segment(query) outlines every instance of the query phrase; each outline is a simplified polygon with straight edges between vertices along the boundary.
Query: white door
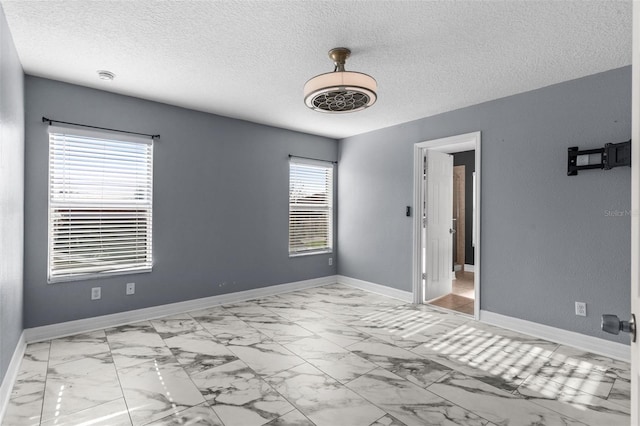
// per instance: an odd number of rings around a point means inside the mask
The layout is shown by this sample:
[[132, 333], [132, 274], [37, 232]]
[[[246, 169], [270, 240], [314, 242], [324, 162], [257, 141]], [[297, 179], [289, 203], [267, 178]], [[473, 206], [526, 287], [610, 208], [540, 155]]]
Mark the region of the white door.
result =
[[[634, 1], [633, 6], [633, 40], [632, 71], [632, 161], [631, 206], [632, 210], [631, 221], [631, 312], [640, 315], [640, 201], [640, 4]], [[640, 347], [639, 338], [631, 344], [631, 425], [640, 425]]]
[[431, 150], [426, 150], [427, 165], [426, 180], [426, 193], [424, 198], [426, 202], [426, 264], [424, 269], [426, 274], [425, 285], [425, 301], [431, 300], [452, 292], [452, 244], [453, 240], [452, 231], [453, 205], [453, 156], [448, 154]]

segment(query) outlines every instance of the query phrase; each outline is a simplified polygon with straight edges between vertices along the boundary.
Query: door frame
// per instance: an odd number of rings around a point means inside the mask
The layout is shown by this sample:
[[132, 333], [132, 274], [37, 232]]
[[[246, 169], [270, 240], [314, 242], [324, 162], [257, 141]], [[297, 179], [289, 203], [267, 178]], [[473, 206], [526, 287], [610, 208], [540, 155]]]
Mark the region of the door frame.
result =
[[[631, 276], [630, 285], [631, 313], [640, 316], [640, 266], [638, 262], [640, 255], [640, 3], [633, 1], [633, 8], [632, 81], [632, 105], [631, 164], [631, 245]], [[640, 420], [640, 340], [630, 344], [631, 386], [631, 424], [637, 424]]]
[[475, 212], [473, 223], [475, 235], [474, 258], [474, 289], [475, 293], [474, 310], [474, 316], [477, 321], [480, 315], [480, 290], [481, 228], [481, 131], [469, 133], [448, 137], [425, 141], [414, 144], [414, 177], [413, 200], [414, 209], [413, 222], [413, 259], [412, 263], [413, 291], [413, 303], [418, 304], [424, 304], [424, 291], [422, 283], [422, 266], [421, 255], [423, 243], [422, 236], [422, 219], [424, 215], [423, 166], [423, 156], [428, 149], [433, 149], [444, 152], [451, 153], [475, 150], [475, 170], [476, 176], [475, 183], [476, 187]]

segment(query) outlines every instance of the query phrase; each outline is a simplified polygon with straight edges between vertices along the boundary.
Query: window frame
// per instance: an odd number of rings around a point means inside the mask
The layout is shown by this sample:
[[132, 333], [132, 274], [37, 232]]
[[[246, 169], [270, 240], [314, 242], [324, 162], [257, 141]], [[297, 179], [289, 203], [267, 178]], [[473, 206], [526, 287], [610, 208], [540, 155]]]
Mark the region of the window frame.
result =
[[[290, 258], [333, 253], [334, 249], [335, 217], [335, 162], [319, 160], [290, 156], [288, 166], [289, 185], [288, 202], [288, 254]], [[327, 227], [328, 229], [326, 235], [328, 244], [318, 249], [302, 249], [292, 251], [291, 241], [292, 237], [292, 228], [291, 224], [292, 216], [292, 200], [291, 196], [292, 174], [292, 165], [306, 166], [325, 169], [329, 171], [330, 184], [327, 184], [325, 179], [325, 186], [330, 192], [327, 199], [328, 203], [327, 209]]]
[[[153, 139], [132, 135], [106, 131], [98, 131], [68, 126], [50, 125], [47, 132], [48, 140], [48, 151], [47, 226], [47, 283], [52, 284], [64, 282], [87, 280], [122, 275], [127, 275], [152, 272], [153, 266], [153, 180], [154, 146]], [[149, 147], [143, 161], [144, 165], [147, 169], [148, 181], [148, 191], [147, 195], [148, 201], [134, 207], [131, 202], [123, 202], [123, 201], [100, 204], [90, 202], [77, 204], [77, 210], [87, 209], [106, 210], [114, 207], [132, 211], [137, 210], [146, 211], [147, 223], [145, 227], [146, 231], [146, 242], [148, 246], [145, 261], [140, 263], [140, 267], [133, 267], [129, 269], [123, 269], [122, 267], [101, 271], [61, 273], [57, 274], [53, 264], [54, 246], [55, 235], [53, 217], [54, 211], [61, 208], [52, 198], [52, 177], [55, 170], [52, 161], [52, 150], [54, 146], [52, 138], [53, 134], [79, 138], [85, 138], [123, 143], [143, 144]], [[68, 206], [74, 205], [73, 201], [67, 201]]]

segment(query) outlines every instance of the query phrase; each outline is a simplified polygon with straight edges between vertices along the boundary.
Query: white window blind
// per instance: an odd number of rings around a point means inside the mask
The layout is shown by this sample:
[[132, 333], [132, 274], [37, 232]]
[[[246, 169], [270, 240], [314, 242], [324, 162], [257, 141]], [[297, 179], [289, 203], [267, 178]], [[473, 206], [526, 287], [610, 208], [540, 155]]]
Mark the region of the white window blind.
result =
[[331, 252], [333, 247], [333, 164], [327, 162], [309, 161], [292, 157], [290, 161], [289, 210], [289, 252], [291, 256], [316, 253]]
[[152, 266], [152, 141], [144, 139], [138, 141], [128, 137], [122, 140], [117, 136], [96, 134], [81, 130], [56, 128], [52, 126], [49, 130], [49, 282], [63, 281], [101, 275], [150, 271]]

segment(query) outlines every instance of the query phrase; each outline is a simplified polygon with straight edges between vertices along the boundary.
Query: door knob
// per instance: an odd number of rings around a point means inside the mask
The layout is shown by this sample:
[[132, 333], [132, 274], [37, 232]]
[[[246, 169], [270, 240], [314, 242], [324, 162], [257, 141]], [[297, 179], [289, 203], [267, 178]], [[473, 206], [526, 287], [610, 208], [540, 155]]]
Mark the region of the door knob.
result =
[[635, 342], [636, 340], [636, 328], [635, 315], [632, 313], [630, 321], [620, 321], [617, 315], [605, 314], [602, 315], [601, 328], [604, 331], [611, 334], [618, 335], [620, 331], [629, 332], [632, 336], [632, 341]]
[[455, 234], [456, 232], [457, 231], [451, 228], [449, 230], [450, 234]]

